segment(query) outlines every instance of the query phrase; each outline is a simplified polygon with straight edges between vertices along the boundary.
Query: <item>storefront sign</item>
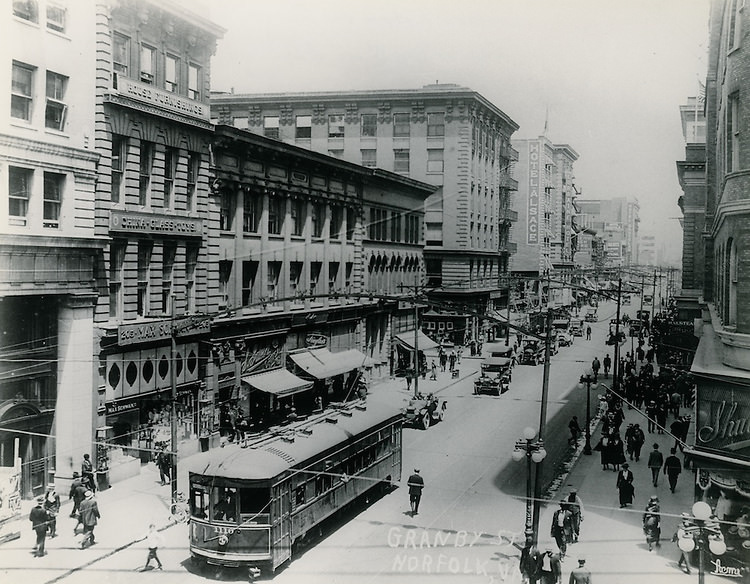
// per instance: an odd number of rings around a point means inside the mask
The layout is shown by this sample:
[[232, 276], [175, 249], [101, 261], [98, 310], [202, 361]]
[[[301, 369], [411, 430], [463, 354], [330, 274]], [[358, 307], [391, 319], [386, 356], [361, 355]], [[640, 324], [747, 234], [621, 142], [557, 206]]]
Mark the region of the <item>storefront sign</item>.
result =
[[672, 321], [667, 323], [667, 334], [694, 334], [694, 321]]
[[109, 232], [111, 232], [186, 237], [202, 237], [202, 220], [190, 217], [149, 213], [142, 213], [118, 210], [110, 210]]
[[168, 320], [122, 325], [118, 326], [118, 344], [122, 346], [145, 342], [169, 339], [172, 335], [173, 326], [177, 337], [206, 333], [210, 333], [210, 318], [202, 315], [182, 317]]
[[118, 76], [116, 90], [119, 94], [166, 110], [196, 118], [205, 121], [210, 121], [210, 113], [208, 105], [158, 88], [152, 85], [138, 82], [123, 76]]
[[110, 415], [117, 414], [138, 409], [138, 402], [135, 398], [131, 400], [116, 402], [107, 402], [105, 405], [105, 409], [106, 415]]
[[306, 348], [322, 348], [327, 346], [328, 341], [327, 336], [321, 333], [310, 333], [306, 335], [305, 342]]
[[529, 179], [528, 184], [529, 189], [527, 207], [527, 243], [534, 245], [539, 244], [539, 221], [538, 217], [539, 209], [540, 169], [541, 141], [531, 141], [528, 146]]
[[741, 387], [729, 384], [720, 384], [716, 383], [711, 385], [700, 385], [698, 393], [698, 400], [697, 447], [722, 451], [730, 453], [735, 457], [750, 458], [750, 395]]

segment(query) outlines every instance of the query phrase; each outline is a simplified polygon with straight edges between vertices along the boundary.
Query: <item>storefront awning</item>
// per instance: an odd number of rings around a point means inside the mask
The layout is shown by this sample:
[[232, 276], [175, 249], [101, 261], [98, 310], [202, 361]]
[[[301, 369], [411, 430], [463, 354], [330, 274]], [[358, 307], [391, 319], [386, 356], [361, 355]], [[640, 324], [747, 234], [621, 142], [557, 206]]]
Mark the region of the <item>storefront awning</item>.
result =
[[374, 362], [358, 350], [352, 349], [342, 352], [332, 353], [326, 349], [315, 349], [289, 355], [295, 364], [308, 374], [317, 379], [323, 379], [346, 373], [364, 366], [371, 366]]
[[[438, 346], [438, 343], [436, 343], [421, 331], [417, 333], [418, 350], [422, 351], [432, 349]], [[414, 346], [414, 331], [411, 331], [398, 334], [394, 336], [394, 339], [410, 350], [413, 350]]]
[[242, 382], [260, 391], [273, 394], [279, 397], [283, 397], [307, 390], [312, 388], [313, 383], [302, 379], [285, 369], [278, 369], [259, 374], [242, 377]]

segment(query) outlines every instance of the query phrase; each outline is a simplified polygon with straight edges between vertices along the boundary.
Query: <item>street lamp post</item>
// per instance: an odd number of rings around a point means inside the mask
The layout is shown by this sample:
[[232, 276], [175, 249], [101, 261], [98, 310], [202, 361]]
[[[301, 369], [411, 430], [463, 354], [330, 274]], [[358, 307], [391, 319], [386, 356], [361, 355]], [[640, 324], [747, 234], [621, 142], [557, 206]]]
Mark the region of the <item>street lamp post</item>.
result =
[[685, 536], [678, 539], [678, 546], [685, 553], [691, 553], [697, 546], [699, 551], [699, 584], [705, 584], [705, 552], [706, 546], [713, 555], [723, 555], [727, 549], [718, 522], [710, 520], [712, 513], [710, 506], [706, 502], [698, 501], [692, 506], [692, 517], [686, 517], [683, 521], [682, 530]]
[[542, 462], [547, 454], [543, 444], [543, 439], [535, 440], [536, 436], [536, 430], [531, 427], [526, 427], [523, 431], [523, 439], [516, 442], [515, 447], [512, 453], [512, 459], [517, 462], [526, 459], [527, 472], [526, 493], [525, 536], [525, 543], [527, 550], [537, 543], [537, 534], [534, 528], [533, 521], [533, 506], [538, 503], [532, 499], [532, 462], [538, 464]]
[[590, 429], [590, 396], [591, 384], [594, 383], [594, 376], [588, 372], [580, 377], [580, 384], [586, 386], [586, 409], [585, 444], [583, 452], [584, 455], [591, 455], [592, 453]]

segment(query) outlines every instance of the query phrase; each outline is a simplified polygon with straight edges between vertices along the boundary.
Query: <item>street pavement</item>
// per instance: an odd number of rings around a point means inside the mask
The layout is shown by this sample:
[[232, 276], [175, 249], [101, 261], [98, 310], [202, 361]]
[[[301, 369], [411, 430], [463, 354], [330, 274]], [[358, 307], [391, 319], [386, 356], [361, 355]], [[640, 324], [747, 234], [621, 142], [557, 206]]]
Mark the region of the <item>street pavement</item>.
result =
[[[525, 465], [509, 462], [513, 442], [507, 436], [518, 436], [525, 425], [536, 425], [538, 406], [542, 367], [516, 366], [510, 391], [502, 396], [472, 396], [470, 390], [481, 359], [464, 354], [458, 379], [442, 372], [436, 381], [420, 380], [420, 391], [437, 393], [449, 400], [446, 420], [426, 431], [404, 430], [403, 477], [399, 488], [373, 503], [306, 551], [272, 579], [277, 583], [392, 582], [521, 582], [517, 568], [524, 521]], [[572, 348], [563, 348], [554, 359], [549, 408], [547, 445], [549, 461], [563, 460], [564, 464], [545, 464], [546, 476], [558, 475], [543, 497], [539, 539], [541, 548], [551, 543], [549, 529], [558, 500], [576, 485], [585, 507], [580, 542], [571, 546], [562, 569], [565, 583], [578, 555], [585, 555], [595, 583], [616, 584], [627, 582], [677, 583], [691, 580], [676, 565], [680, 550], [670, 540], [681, 512], [691, 510], [694, 476], [684, 471], [673, 495], [663, 475], [654, 489], [644, 458], [630, 464], [635, 476], [635, 505], [620, 510], [613, 471], [602, 471], [598, 453], [582, 456], [583, 439], [577, 450], [568, 449], [566, 428], [571, 407], [583, 425], [581, 393], [573, 386], [595, 353], [601, 358], [607, 348], [603, 343], [608, 320], [595, 324], [592, 342], [577, 337]], [[158, 578], [159, 582], [244, 581], [245, 573], [239, 570], [219, 570], [213, 573], [197, 573], [188, 556], [188, 525], [173, 523], [169, 514], [170, 487], [161, 485], [154, 464], [144, 465], [139, 476], [118, 483], [97, 495], [102, 517], [95, 533], [99, 544], [81, 551], [72, 532], [75, 520], [68, 517], [72, 504], [65, 502], [58, 518], [58, 537], [47, 541], [48, 556], [37, 559], [30, 553], [35, 540], [27, 514], [34, 503], [25, 502], [22, 518], [1, 532], [20, 529], [21, 538], [0, 545], [0, 580], [11, 583], [129, 583], [135, 578]], [[662, 546], [648, 553], [641, 527], [642, 509], [651, 494], [658, 494], [662, 505]], [[164, 542], [158, 553], [166, 569], [139, 574], [148, 551], [141, 539], [152, 521], [161, 531]], [[419, 516], [409, 516], [405, 482], [413, 467], [420, 466], [428, 484]], [[406, 403], [411, 395], [403, 379], [382, 380], [371, 388], [371, 398]], [[668, 435], [647, 434], [646, 455], [655, 441], [665, 453], [673, 442]], [[635, 410], [625, 410], [625, 425], [645, 421]], [[592, 388], [592, 412], [596, 411], [597, 398], [604, 388]], [[597, 418], [593, 419], [592, 445], [598, 441]], [[177, 483], [186, 491], [186, 477], [181, 472]], [[600, 316], [608, 318], [607, 307], [600, 306]], [[573, 378], [562, 384], [562, 374]]]

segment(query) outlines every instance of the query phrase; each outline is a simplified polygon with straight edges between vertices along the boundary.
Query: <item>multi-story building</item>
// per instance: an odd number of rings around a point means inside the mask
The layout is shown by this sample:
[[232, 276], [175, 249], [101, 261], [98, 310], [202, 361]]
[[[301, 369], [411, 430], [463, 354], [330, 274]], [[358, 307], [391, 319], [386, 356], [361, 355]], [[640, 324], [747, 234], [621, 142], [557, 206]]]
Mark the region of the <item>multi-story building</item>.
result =
[[[488, 308], [504, 306], [507, 301], [507, 284], [502, 278], [508, 272], [508, 259], [515, 245], [510, 242], [510, 227], [516, 218], [509, 201], [517, 183], [510, 177], [510, 166], [516, 154], [510, 145], [510, 135], [519, 127], [512, 119], [481, 95], [470, 89], [448, 84], [426, 86], [420, 89], [266, 94], [214, 94], [212, 101], [212, 116], [216, 122], [233, 126], [369, 167], [376, 167], [441, 187], [426, 201], [424, 259], [426, 270], [425, 284], [432, 289], [431, 297], [484, 313]], [[477, 321], [459, 312], [451, 315], [446, 312], [430, 316], [436, 327], [440, 327], [455, 341], [464, 342], [466, 336], [478, 336]]]
[[577, 221], [579, 225], [590, 227], [596, 231], [603, 239], [606, 250], [606, 267], [619, 267], [636, 265], [638, 256], [639, 225], [640, 221], [638, 200], [621, 197], [610, 199], [578, 199], [577, 204], [580, 210]]
[[[97, 236], [105, 240], [103, 260], [98, 267], [106, 283], [99, 291], [95, 312], [96, 411], [94, 421], [99, 447], [97, 462], [109, 465], [112, 480], [139, 470], [138, 458], [148, 460], [151, 450], [169, 442], [172, 392], [177, 392], [178, 441], [192, 438], [213, 418], [211, 389], [206, 384], [210, 331], [208, 316], [219, 309], [219, 289], [209, 284], [208, 270], [219, 263], [218, 247], [209, 246], [209, 164], [212, 129], [209, 112], [210, 60], [223, 29], [172, 1], [128, 0], [96, 3], [95, 105], [95, 147], [99, 154], [94, 229]], [[102, 442], [120, 446], [108, 453]], [[197, 446], [196, 439], [179, 448]]]
[[514, 169], [514, 175], [518, 181], [518, 195], [513, 204], [514, 211], [518, 214], [518, 222], [513, 232], [513, 243], [518, 247], [512, 263], [512, 271], [515, 276], [526, 278], [550, 277], [557, 282], [548, 287], [544, 279], [524, 287], [525, 291], [531, 290], [532, 296], [536, 295], [544, 305], [559, 306], [570, 304], [573, 298], [570, 285], [573, 267], [573, 242], [571, 238], [574, 213], [573, 200], [575, 196], [573, 165], [579, 156], [568, 144], [554, 144], [545, 135], [532, 139], [513, 139], [513, 146], [518, 152], [518, 160]]
[[[704, 222], [705, 258], [705, 277], [702, 289], [702, 318], [687, 322], [698, 330], [699, 342], [691, 369], [696, 386], [695, 423], [690, 428], [688, 452], [697, 474], [697, 498], [715, 505], [722, 491], [728, 500], [728, 510], [722, 519], [733, 521], [750, 502], [747, 486], [750, 481], [750, 313], [750, 246], [750, 99], [750, 78], [747, 73], [750, 62], [749, 25], [744, 2], [716, 0], [712, 4], [709, 23], [709, 42], [705, 113], [706, 123], [706, 186], [704, 216], [695, 218], [696, 225]], [[724, 569], [747, 570], [747, 538], [722, 524], [728, 551], [719, 559]], [[696, 275], [694, 266], [692, 281], [683, 276], [683, 282], [692, 285]]]
[[647, 235], [645, 234], [640, 236], [639, 253], [638, 264], [642, 266], [654, 266], [658, 265], [657, 260], [657, 248], [656, 237], [653, 235]]
[[94, 148], [95, 42], [95, 13], [90, 3], [30, 0], [4, 3], [0, 15], [5, 47], [2, 60], [4, 90], [0, 95], [0, 191], [3, 202], [0, 208], [0, 393], [0, 466], [14, 464], [14, 441], [18, 440], [22, 462], [21, 493], [26, 497], [42, 493], [55, 476], [70, 474], [70, 461], [80, 464], [81, 453], [91, 450], [91, 428], [96, 416], [90, 391], [94, 383], [92, 335], [94, 301], [101, 281], [100, 274], [103, 242], [95, 230], [95, 189], [98, 155]]
[[211, 203], [211, 245], [218, 249], [218, 262], [208, 270], [215, 272], [223, 313], [214, 321], [212, 333], [217, 365], [208, 384], [219, 388], [219, 403], [237, 402], [258, 423], [276, 418], [288, 407], [300, 412], [311, 411], [319, 398], [321, 405], [345, 399], [357, 381], [356, 372], [364, 366], [375, 375], [391, 374], [400, 339], [414, 338], [413, 304], [408, 302], [400, 309], [396, 297], [407, 297], [422, 271], [423, 203], [436, 187], [376, 168], [368, 168], [231, 127], [217, 125], [214, 146], [215, 167]]

